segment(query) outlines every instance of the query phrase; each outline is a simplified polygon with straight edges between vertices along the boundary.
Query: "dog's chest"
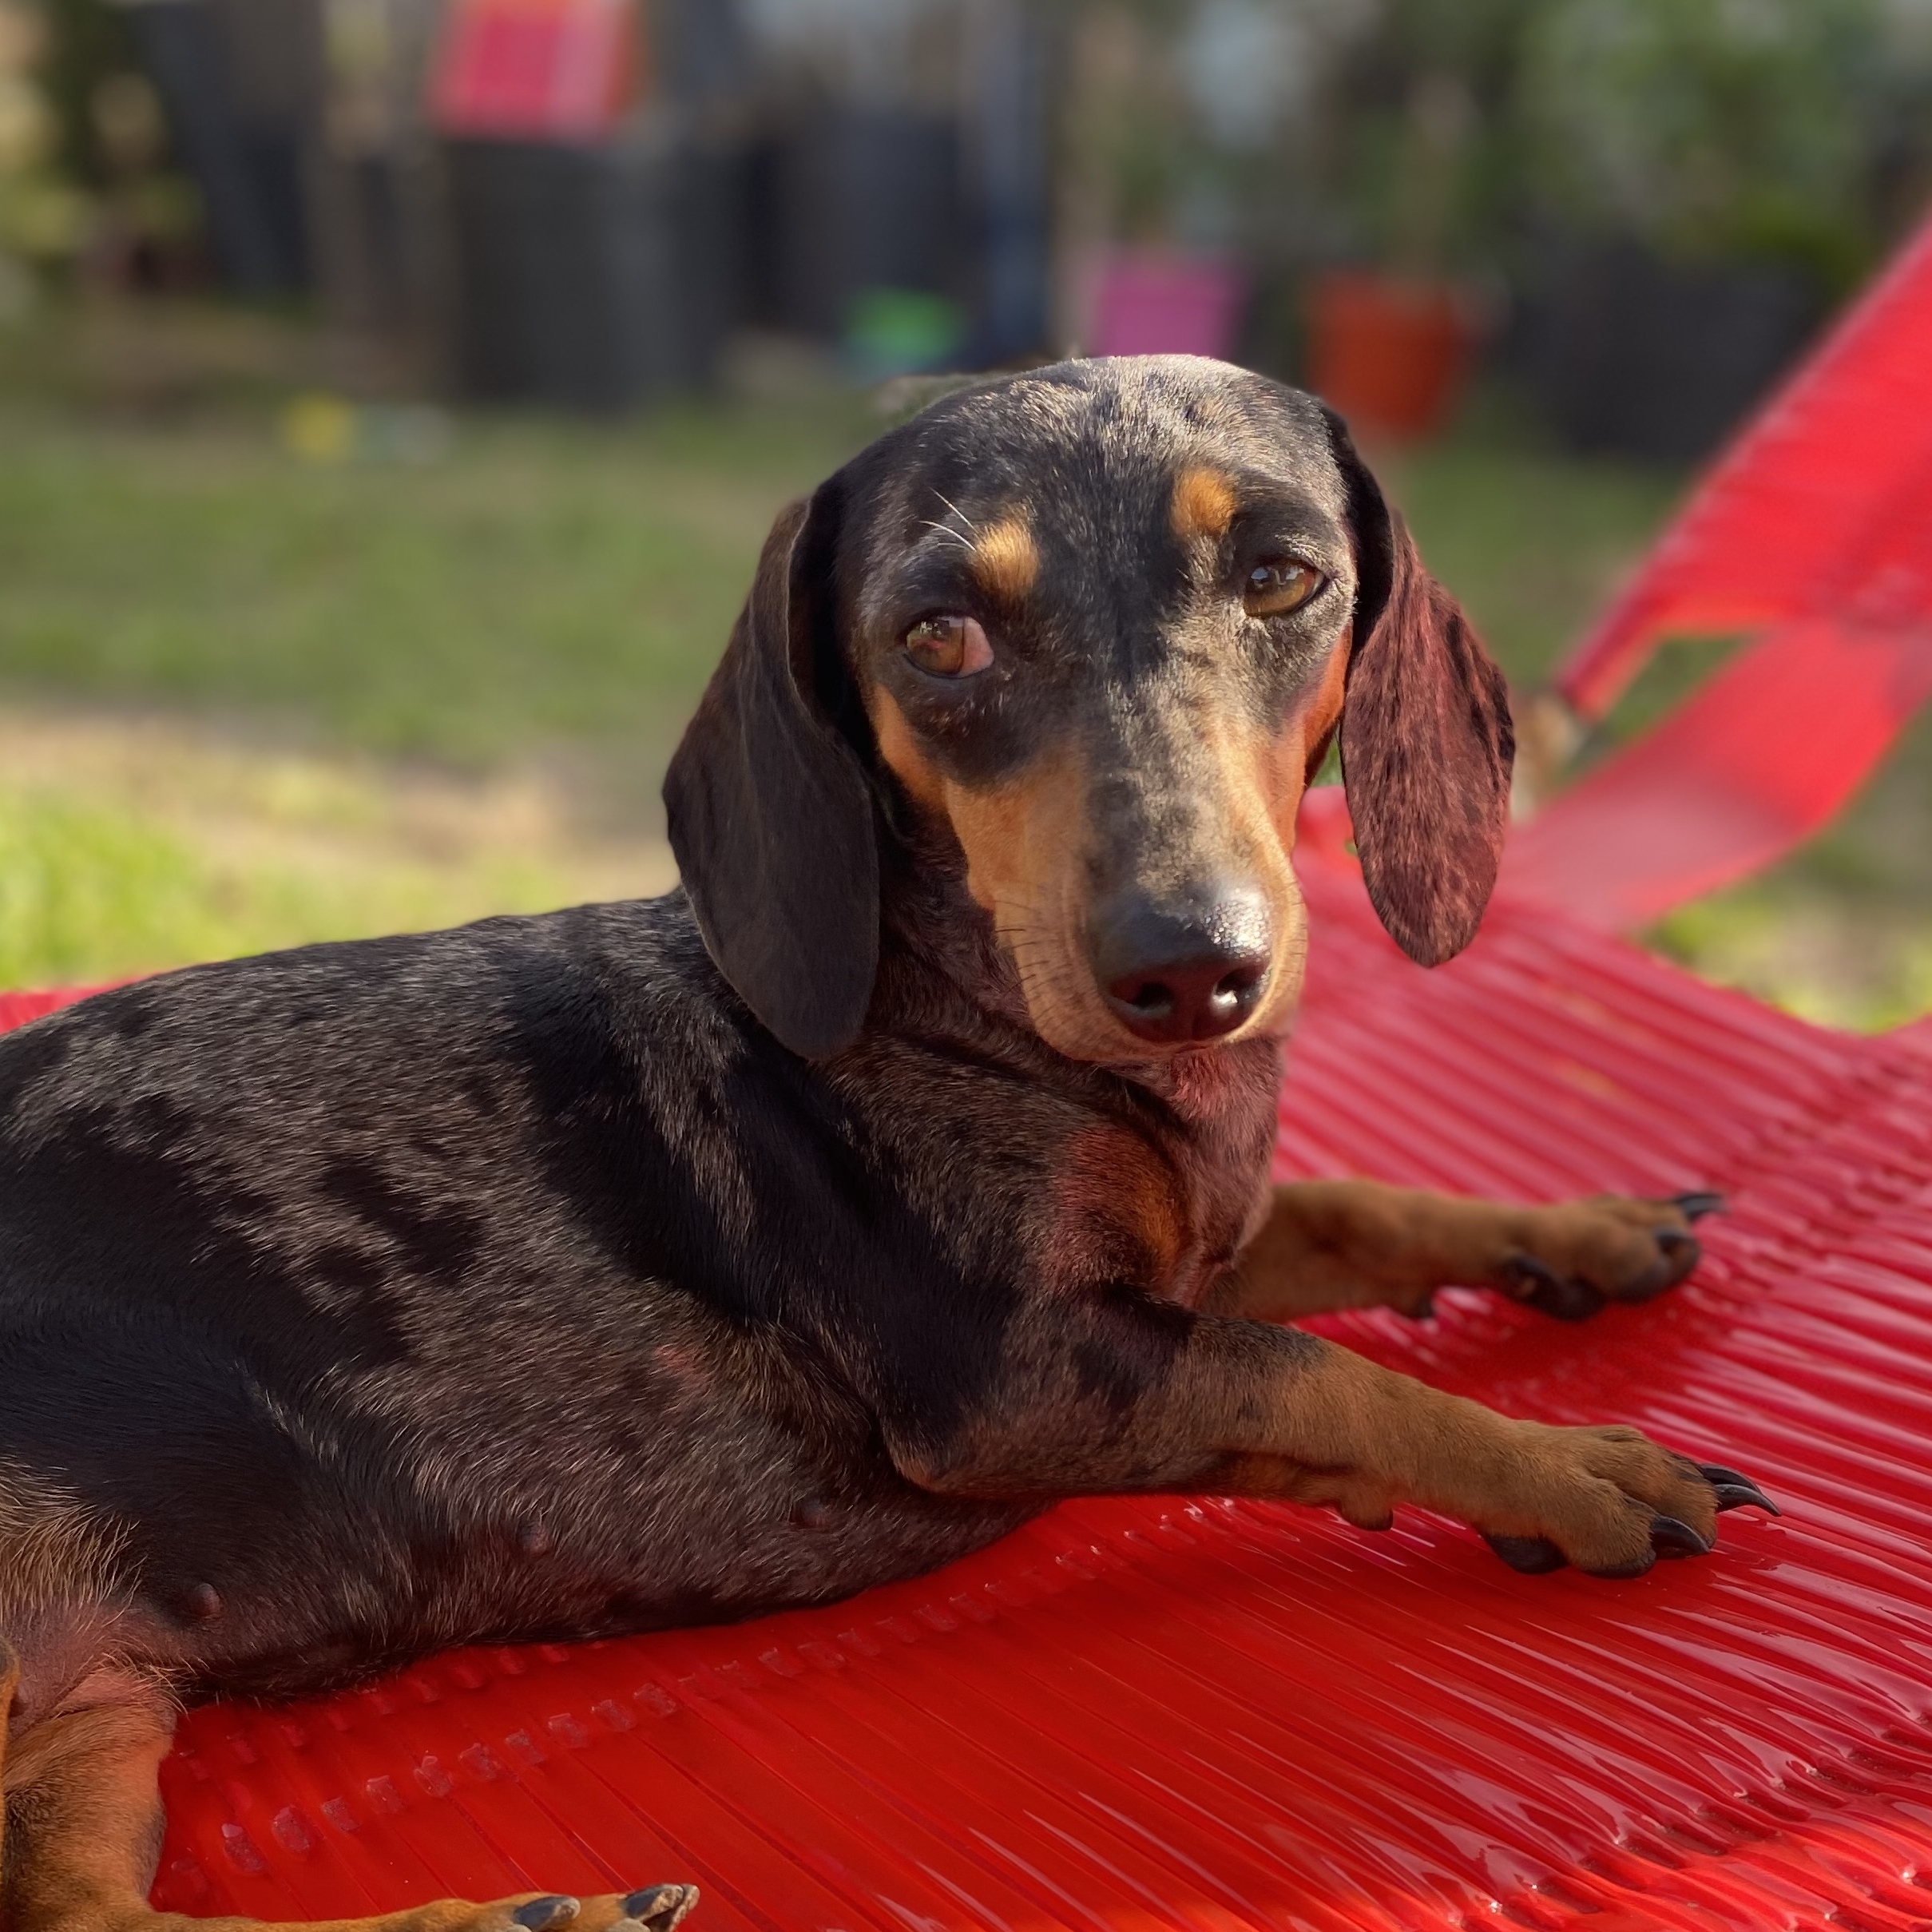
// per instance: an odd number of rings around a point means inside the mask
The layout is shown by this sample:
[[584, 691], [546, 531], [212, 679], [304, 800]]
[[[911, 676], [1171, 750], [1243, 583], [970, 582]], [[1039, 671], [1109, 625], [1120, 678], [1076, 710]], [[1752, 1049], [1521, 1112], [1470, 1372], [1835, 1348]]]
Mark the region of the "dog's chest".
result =
[[1269, 1162], [1275, 1137], [1279, 1058], [1271, 1054], [1184, 1071], [1174, 1081], [1165, 1109], [1148, 1119], [1097, 1121], [1069, 1136], [1054, 1194], [1051, 1246], [1056, 1274], [1082, 1283], [1126, 1282], [1189, 1306], [1196, 1305], [1251, 1236], [1266, 1209]]

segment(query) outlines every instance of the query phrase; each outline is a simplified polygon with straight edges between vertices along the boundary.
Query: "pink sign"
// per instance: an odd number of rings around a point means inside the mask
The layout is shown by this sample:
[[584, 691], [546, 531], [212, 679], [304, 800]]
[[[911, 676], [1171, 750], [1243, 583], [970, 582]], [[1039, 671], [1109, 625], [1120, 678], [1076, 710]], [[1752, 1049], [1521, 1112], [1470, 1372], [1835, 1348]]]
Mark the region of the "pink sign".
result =
[[1217, 257], [1148, 251], [1109, 255], [1099, 266], [1091, 310], [1091, 352], [1105, 355], [1180, 353], [1224, 359], [1233, 348], [1245, 288], [1241, 272], [1232, 262]]
[[637, 26], [634, 0], [456, 0], [449, 13], [430, 89], [433, 125], [445, 133], [560, 140], [592, 140], [609, 133], [636, 95], [637, 79]]

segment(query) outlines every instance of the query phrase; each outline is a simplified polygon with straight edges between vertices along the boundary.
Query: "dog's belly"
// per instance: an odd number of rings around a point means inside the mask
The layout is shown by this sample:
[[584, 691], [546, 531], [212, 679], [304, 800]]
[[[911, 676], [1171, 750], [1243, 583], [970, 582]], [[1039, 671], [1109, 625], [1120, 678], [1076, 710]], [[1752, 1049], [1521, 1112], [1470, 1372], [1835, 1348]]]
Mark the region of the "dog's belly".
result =
[[267, 1565], [284, 1583], [281, 1590], [240, 1592], [201, 1629], [183, 1630], [212, 1586], [192, 1586], [165, 1605], [152, 1596], [141, 1623], [149, 1632], [155, 1660], [176, 1670], [195, 1693], [282, 1698], [330, 1689], [438, 1649], [472, 1642], [565, 1641], [724, 1621], [845, 1597], [873, 1585], [924, 1573], [992, 1541], [1037, 1512], [1037, 1504], [967, 1502], [918, 1492], [885, 1471], [880, 1481], [828, 1501], [805, 1481], [789, 1511], [774, 1513], [772, 1492], [747, 1482], [732, 1505], [715, 1492], [700, 1499], [638, 1484], [637, 1504], [653, 1520], [653, 1534], [626, 1550], [604, 1547], [599, 1525], [577, 1517], [570, 1496], [559, 1490], [547, 1519], [534, 1512], [514, 1529], [499, 1525], [440, 1548], [418, 1549], [406, 1579], [392, 1561], [356, 1562], [339, 1536], [327, 1540], [351, 1561], [320, 1589], [292, 1581], [314, 1553]]
[[[28, 1494], [6, 1472], [33, 1477], [38, 1513], [95, 1525], [118, 1553], [112, 1575], [78, 1573], [62, 1623], [118, 1619], [114, 1646], [204, 1694], [293, 1695], [322, 1689], [464, 1641], [586, 1636], [729, 1619], [843, 1595], [931, 1568], [1004, 1533], [1032, 1509], [939, 1497], [911, 1486], [891, 1466], [871, 1415], [829, 1372], [778, 1335], [757, 1336], [691, 1316], [681, 1296], [633, 1287], [627, 1323], [597, 1338], [533, 1333], [523, 1350], [425, 1350], [355, 1376], [331, 1365], [304, 1383], [267, 1374], [250, 1349], [169, 1314], [86, 1307], [11, 1319], [0, 1299], [0, 1491]], [[0, 1634], [59, 1652], [62, 1630], [10, 1612], [0, 1578]], [[34, 1522], [11, 1528], [44, 1543]]]
[[[265, 1398], [241, 1361], [164, 1324], [126, 1334], [14, 1335], [0, 1350], [0, 1468], [34, 1472], [63, 1511], [97, 1523], [121, 1550], [109, 1602], [73, 1603], [73, 1616], [116, 1619], [115, 1648], [170, 1672], [191, 1694], [287, 1696], [324, 1689], [462, 1642], [585, 1637], [720, 1621], [836, 1597], [928, 1569], [993, 1540], [1033, 1513], [1033, 1506], [946, 1498], [916, 1488], [897, 1474], [863, 1409], [776, 1350], [763, 1375], [651, 1375], [661, 1350], [581, 1377], [574, 1402], [551, 1390], [517, 1412], [514, 1375], [476, 1376], [466, 1391], [379, 1382], [303, 1407]], [[34, 1650], [61, 1640], [8, 1617], [0, 1589], [0, 1624]], [[630, 1390], [629, 1404], [613, 1401], [612, 1382]]]

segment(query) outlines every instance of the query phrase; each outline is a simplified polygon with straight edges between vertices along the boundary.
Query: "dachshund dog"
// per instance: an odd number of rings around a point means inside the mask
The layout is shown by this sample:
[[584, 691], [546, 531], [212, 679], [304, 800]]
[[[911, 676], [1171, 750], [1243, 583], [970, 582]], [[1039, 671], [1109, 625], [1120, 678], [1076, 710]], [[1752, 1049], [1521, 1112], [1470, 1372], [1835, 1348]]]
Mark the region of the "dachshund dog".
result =
[[[1330, 413], [1312, 398], [1212, 361], [1080, 360], [957, 391], [885, 435], [776, 522], [733, 636], [668, 774], [668, 826], [684, 883], [668, 897], [193, 968], [87, 999], [0, 1042], [0, 1680], [8, 1713], [0, 1914], [7, 1932], [189, 1932], [145, 1904], [160, 1835], [156, 1774], [183, 1699], [311, 1693], [454, 1644], [593, 1637], [817, 1603], [947, 1562], [1066, 1497], [1148, 1492], [1293, 1498], [1372, 1530], [1411, 1504], [1470, 1523], [1515, 1566], [1624, 1577], [1712, 1545], [1720, 1510], [1765, 1498], [1735, 1470], [1688, 1462], [1626, 1426], [1550, 1427], [1442, 1394], [1287, 1324], [1324, 1308], [1422, 1306], [1438, 1283], [1484, 1284], [1566, 1317], [1660, 1293], [1691, 1269], [1701, 1197], [1509, 1207], [1354, 1182], [1269, 1185], [1276, 1100], [1306, 945], [1291, 849], [1303, 789], [1337, 736], [1363, 875], [1389, 933], [1425, 965], [1470, 940], [1498, 871], [1513, 750], [1504, 684]], [[617, 1896], [444, 1902], [355, 1923], [363, 1932], [666, 1932], [696, 1895], [673, 1882]]]

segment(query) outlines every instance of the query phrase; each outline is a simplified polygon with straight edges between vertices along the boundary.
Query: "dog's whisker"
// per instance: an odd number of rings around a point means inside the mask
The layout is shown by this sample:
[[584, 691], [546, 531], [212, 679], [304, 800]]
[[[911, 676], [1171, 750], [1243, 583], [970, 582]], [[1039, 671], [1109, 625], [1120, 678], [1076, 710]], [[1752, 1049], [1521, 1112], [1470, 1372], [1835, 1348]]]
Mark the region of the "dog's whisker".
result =
[[974, 551], [974, 546], [970, 539], [961, 532], [944, 523], [933, 520], [922, 520], [921, 527], [929, 530], [955, 542], [971, 554]]
[[978, 525], [943, 493], [934, 488], [933, 494], [943, 503], [952, 515], [958, 518], [968, 531], [978, 535]]

